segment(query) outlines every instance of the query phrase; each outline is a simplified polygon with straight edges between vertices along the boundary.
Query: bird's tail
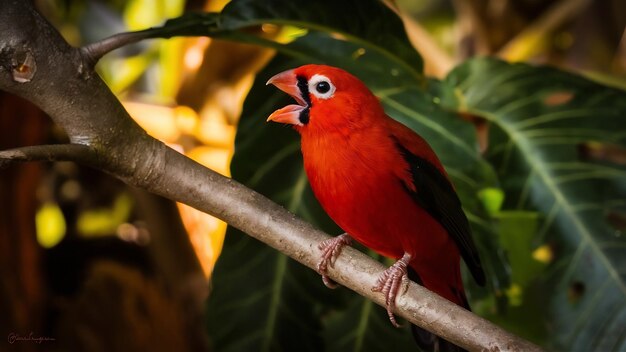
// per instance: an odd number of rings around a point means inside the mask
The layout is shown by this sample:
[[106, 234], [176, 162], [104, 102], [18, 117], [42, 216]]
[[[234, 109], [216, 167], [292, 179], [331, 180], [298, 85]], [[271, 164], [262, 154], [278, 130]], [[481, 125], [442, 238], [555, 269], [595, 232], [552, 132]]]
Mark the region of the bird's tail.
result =
[[[415, 325], [411, 325], [411, 329], [414, 339], [421, 350], [427, 352], [467, 352], [466, 350], [430, 332]], [[453, 302], [460, 305], [469, 310], [470, 308], [462, 288], [459, 293], [455, 292], [459, 297], [455, 300]], [[424, 284], [422, 280], [415, 270], [408, 266], [408, 277], [413, 281], [424, 286]]]

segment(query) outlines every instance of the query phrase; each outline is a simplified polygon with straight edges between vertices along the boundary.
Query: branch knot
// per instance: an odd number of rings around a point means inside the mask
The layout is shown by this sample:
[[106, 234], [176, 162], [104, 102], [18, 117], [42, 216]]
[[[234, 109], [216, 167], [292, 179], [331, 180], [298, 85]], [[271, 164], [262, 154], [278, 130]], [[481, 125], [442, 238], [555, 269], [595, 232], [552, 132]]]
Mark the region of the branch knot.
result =
[[31, 81], [35, 74], [37, 70], [37, 66], [35, 58], [32, 52], [28, 49], [17, 49], [13, 54], [11, 61], [12, 72], [12, 76], [13, 80], [19, 83], [26, 83]]

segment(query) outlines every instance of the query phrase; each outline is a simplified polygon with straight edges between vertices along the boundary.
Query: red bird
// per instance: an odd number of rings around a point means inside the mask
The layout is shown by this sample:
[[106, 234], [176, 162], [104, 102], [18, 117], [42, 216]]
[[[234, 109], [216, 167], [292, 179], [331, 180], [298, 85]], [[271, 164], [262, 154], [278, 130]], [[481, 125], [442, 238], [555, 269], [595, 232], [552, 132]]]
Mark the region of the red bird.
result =
[[[460, 258], [463, 258], [476, 281], [481, 285], [485, 285], [485, 277], [466, 217], [454, 188], [438, 158], [424, 139], [408, 128], [386, 115], [379, 101], [361, 81], [344, 70], [324, 65], [306, 65], [274, 75], [268, 82], [292, 96], [299, 104], [289, 105], [272, 113], [267, 120], [293, 125], [301, 136], [301, 148], [306, 172], [315, 195], [326, 212], [347, 233], [319, 244], [323, 254], [318, 269], [328, 287], [335, 285], [326, 275], [327, 267], [332, 264], [343, 246], [350, 243], [352, 238], [381, 254], [399, 260], [382, 274], [373, 290], [382, 292], [386, 296], [387, 311], [391, 322], [397, 326], [393, 313], [396, 297], [403, 283], [408, 277], [441, 296], [469, 310], [463, 286], [460, 269]], [[414, 327], [414, 334], [420, 346], [436, 350], [456, 350], [457, 346]]]

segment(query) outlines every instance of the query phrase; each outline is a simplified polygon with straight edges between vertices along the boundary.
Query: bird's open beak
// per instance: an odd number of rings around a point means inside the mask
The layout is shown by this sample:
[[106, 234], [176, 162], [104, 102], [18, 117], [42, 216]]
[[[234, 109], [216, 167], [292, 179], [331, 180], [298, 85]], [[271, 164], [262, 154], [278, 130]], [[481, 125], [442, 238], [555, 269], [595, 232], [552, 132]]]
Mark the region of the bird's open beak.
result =
[[288, 70], [280, 73], [272, 77], [267, 81], [266, 85], [272, 84], [281, 90], [293, 97], [297, 101], [299, 105], [292, 104], [275, 111], [268, 117], [267, 121], [296, 125], [301, 125], [300, 116], [308, 107], [308, 105], [302, 96], [302, 94], [298, 86], [297, 76], [293, 70]]

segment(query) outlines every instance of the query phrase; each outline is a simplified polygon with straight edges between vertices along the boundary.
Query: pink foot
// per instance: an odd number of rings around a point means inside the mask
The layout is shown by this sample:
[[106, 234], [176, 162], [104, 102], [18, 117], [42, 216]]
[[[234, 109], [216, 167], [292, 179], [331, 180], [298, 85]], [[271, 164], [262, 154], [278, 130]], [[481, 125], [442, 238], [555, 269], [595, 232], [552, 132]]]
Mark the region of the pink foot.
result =
[[408, 287], [407, 267], [411, 257], [408, 253], [405, 253], [403, 257], [386, 270], [381, 275], [378, 279], [376, 285], [371, 290], [375, 292], [380, 292], [385, 296], [387, 313], [392, 324], [396, 327], [400, 327], [395, 318], [393, 311], [395, 308], [395, 300], [400, 290], [401, 286], [405, 286], [404, 292]]
[[322, 252], [321, 259], [317, 266], [318, 271], [321, 275], [323, 281], [326, 286], [333, 289], [339, 286], [327, 276], [327, 270], [329, 266], [333, 267], [336, 259], [345, 245], [350, 245], [352, 241], [348, 234], [345, 233], [341, 235], [323, 241], [317, 246]]

